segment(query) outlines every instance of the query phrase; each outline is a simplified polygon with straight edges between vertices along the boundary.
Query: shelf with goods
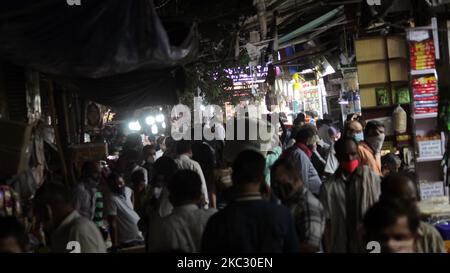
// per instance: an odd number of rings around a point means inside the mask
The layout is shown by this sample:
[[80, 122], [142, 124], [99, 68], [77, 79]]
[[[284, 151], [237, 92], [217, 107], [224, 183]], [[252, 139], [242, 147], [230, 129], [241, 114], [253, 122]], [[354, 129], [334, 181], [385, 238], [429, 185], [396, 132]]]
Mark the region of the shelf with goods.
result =
[[369, 108], [373, 107], [394, 105], [398, 103], [396, 99], [398, 91], [409, 87], [407, 43], [404, 35], [395, 35], [384, 37], [384, 36], [361, 38], [355, 41], [355, 47], [359, 87], [362, 108]]
[[438, 106], [439, 102], [438, 87], [438, 78], [436, 69], [435, 50], [436, 45], [432, 30], [428, 29], [416, 29], [412, 28], [407, 30], [407, 34], [409, 46], [410, 70], [411, 107], [412, 111], [411, 118], [413, 126], [413, 141], [416, 148], [415, 155], [415, 168], [417, 177], [422, 186], [426, 182], [442, 182], [444, 174], [441, 163], [445, 152], [445, 135], [438, 131]]
[[[412, 134], [412, 125], [408, 118], [406, 131], [400, 134], [395, 131], [393, 117], [394, 112], [400, 105], [408, 117], [413, 113], [410, 107], [410, 93], [409, 88], [407, 43], [405, 35], [385, 36], [361, 38], [355, 41], [356, 57], [358, 76], [359, 88], [361, 99], [362, 115], [366, 121], [373, 120], [377, 120], [385, 124], [386, 137], [383, 151], [400, 152], [402, 158], [412, 158], [412, 156], [404, 156], [405, 152], [411, 153], [414, 146], [411, 136]], [[409, 159], [407, 165], [412, 165]]]

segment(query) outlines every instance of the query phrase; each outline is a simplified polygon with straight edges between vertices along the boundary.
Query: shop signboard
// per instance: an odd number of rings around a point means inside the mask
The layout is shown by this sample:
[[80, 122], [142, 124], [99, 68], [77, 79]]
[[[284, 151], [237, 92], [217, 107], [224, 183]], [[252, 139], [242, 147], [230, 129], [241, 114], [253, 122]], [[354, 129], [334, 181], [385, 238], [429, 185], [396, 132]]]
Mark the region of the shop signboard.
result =
[[430, 182], [420, 183], [420, 191], [421, 199], [422, 201], [427, 200], [434, 197], [440, 197], [444, 196], [444, 184], [441, 180], [440, 182]]

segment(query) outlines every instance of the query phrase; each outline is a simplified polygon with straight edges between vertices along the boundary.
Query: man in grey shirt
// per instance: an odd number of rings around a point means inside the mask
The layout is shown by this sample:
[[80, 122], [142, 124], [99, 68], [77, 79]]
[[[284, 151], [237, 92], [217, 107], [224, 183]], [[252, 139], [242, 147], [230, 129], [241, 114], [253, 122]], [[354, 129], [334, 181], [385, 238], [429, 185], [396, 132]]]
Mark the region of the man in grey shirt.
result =
[[74, 206], [80, 215], [92, 220], [94, 219], [95, 210], [96, 204], [96, 196], [97, 188], [101, 175], [101, 171], [99, 162], [88, 161], [83, 164], [82, 169], [82, 173], [81, 180], [77, 184], [74, 189]]
[[132, 198], [132, 190], [128, 187], [126, 187], [123, 178], [113, 172], [108, 177], [107, 181], [110, 192], [105, 199], [105, 214], [109, 223], [111, 232], [112, 250], [122, 247], [129, 247], [139, 245], [143, 245], [144, 241], [141, 233], [138, 228], [138, 222], [140, 218], [134, 210]]
[[326, 225], [324, 239], [326, 252], [335, 253], [341, 253], [356, 252], [358, 229], [367, 210], [378, 201], [380, 194], [380, 177], [373, 172], [369, 167], [361, 164], [359, 159], [357, 142], [352, 138], [346, 137], [336, 142], [335, 146], [337, 159], [339, 160], [339, 167], [336, 173], [327, 180], [322, 186], [320, 196], [320, 200], [325, 210], [326, 219]]
[[200, 208], [202, 199], [201, 180], [197, 173], [189, 170], [182, 170], [177, 172], [169, 184], [170, 199], [174, 206], [172, 213], [166, 217], [160, 218], [151, 223], [151, 227], [148, 233], [148, 248], [150, 252], [169, 251], [182, 251], [186, 253], [196, 253], [200, 252], [201, 243], [203, 232], [209, 219], [216, 211], [215, 209], [206, 209]]
[[107, 248], [99, 230], [93, 222], [86, 218], [81, 216], [73, 207], [70, 192], [64, 185], [51, 183], [46, 184], [37, 191], [34, 200], [34, 205], [37, 218], [44, 224], [44, 228], [49, 231], [51, 238], [51, 243], [50, 247], [52, 252], [61, 253], [65, 253], [69, 252], [76, 253], [105, 253]]
[[314, 134], [309, 126], [302, 126], [299, 131], [295, 137], [296, 141], [295, 145], [287, 150], [282, 154], [281, 158], [290, 160], [295, 167], [297, 171], [299, 176], [304, 183], [307, 189], [309, 189], [313, 194], [318, 195], [320, 191], [320, 188], [322, 183], [317, 171], [313, 165], [310, 158], [313, 156], [313, 152], [308, 146], [303, 144], [308, 142], [307, 138], [312, 134]]

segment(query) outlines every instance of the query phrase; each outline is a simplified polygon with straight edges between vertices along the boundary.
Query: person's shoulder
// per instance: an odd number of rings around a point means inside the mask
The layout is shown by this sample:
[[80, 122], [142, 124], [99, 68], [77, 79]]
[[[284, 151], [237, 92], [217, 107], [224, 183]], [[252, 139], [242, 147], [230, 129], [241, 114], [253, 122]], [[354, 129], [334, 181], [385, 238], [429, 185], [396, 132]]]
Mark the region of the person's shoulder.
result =
[[362, 165], [359, 169], [360, 175], [364, 177], [378, 177], [379, 179], [379, 175], [377, 175], [368, 165]]
[[73, 189], [75, 192], [78, 191], [84, 191], [86, 188], [85, 184], [83, 180], [78, 181], [74, 186]]
[[338, 171], [335, 172], [335, 173], [331, 175], [323, 181], [322, 186], [325, 187], [330, 187], [334, 184], [339, 180], [338, 173]]
[[304, 191], [304, 198], [305, 202], [309, 204], [311, 206], [318, 207], [322, 207], [322, 206], [318, 198], [309, 190], [305, 188]]
[[209, 218], [218, 212], [218, 210], [216, 209], [211, 208], [207, 209], [199, 209], [192, 212], [191, 217], [193, 217], [199, 219]]
[[432, 225], [426, 222], [422, 221], [421, 220], [419, 227], [419, 233], [420, 233], [425, 237], [437, 237], [441, 238], [441, 236], [437, 229]]
[[92, 232], [92, 230], [97, 230], [97, 226], [90, 220], [82, 216], [75, 218], [72, 225], [72, 228], [76, 229], [77, 231], [81, 231], [82, 234], [84, 234]]
[[226, 219], [230, 213], [231, 207], [230, 209], [230, 205], [229, 205], [224, 208], [220, 210], [213, 210], [216, 212], [208, 211], [211, 215], [209, 216], [208, 223], [209, 226], [214, 225], [214, 226], [218, 225], [220, 226], [222, 222], [226, 221]]
[[290, 215], [290, 211], [284, 206], [272, 203], [272, 202], [267, 201], [263, 201], [259, 203], [261, 207], [265, 210], [268, 215], [277, 216], [283, 216]]

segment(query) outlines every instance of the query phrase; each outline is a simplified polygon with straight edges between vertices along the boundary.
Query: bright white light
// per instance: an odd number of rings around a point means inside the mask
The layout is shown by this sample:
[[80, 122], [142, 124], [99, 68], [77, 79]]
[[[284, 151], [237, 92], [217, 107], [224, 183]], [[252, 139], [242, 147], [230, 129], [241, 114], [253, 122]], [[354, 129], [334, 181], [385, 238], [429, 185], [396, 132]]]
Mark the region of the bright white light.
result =
[[201, 111], [205, 111], [205, 106], [203, 105], [200, 106]]
[[164, 115], [160, 114], [156, 116], [156, 121], [160, 123], [164, 121]]
[[149, 125], [153, 125], [155, 122], [155, 118], [152, 116], [148, 116], [146, 119], [146, 123]]
[[164, 121], [162, 124], [162, 128], [166, 129], [164, 128], [166, 128], [166, 123]]
[[307, 69], [305, 70], [304, 70], [300, 73], [302, 74], [306, 74], [313, 73], [315, 72], [311, 69]]
[[140, 121], [133, 121], [135, 122], [130, 122], [128, 125], [129, 129], [132, 131], [139, 131], [141, 130], [141, 126], [139, 122]]
[[157, 125], [153, 125], [151, 129], [152, 134], [157, 134], [158, 133], [158, 129]]
[[334, 74], [336, 72], [333, 67], [329, 65], [329, 67], [328, 65], [323, 76], [328, 76], [326, 75]]
[[162, 107], [161, 108], [160, 106], [159, 111], [162, 111]]

